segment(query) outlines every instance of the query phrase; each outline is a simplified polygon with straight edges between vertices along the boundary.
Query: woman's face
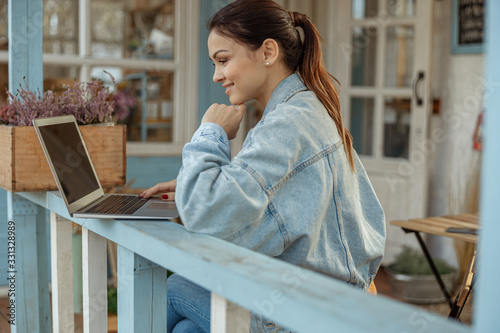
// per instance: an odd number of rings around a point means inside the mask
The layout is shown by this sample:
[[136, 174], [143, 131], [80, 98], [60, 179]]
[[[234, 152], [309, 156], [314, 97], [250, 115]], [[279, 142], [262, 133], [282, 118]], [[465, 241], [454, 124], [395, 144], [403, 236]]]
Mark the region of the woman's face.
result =
[[237, 43], [232, 39], [221, 36], [217, 32], [213, 31], [209, 34], [208, 45], [209, 55], [215, 66], [213, 81], [217, 83], [221, 83], [226, 90], [225, 92], [229, 97], [231, 104], [238, 105], [253, 99], [255, 99], [263, 105], [265, 104], [268, 93], [266, 87], [267, 73], [265, 63], [264, 54], [259, 49], [254, 51], [242, 45]]

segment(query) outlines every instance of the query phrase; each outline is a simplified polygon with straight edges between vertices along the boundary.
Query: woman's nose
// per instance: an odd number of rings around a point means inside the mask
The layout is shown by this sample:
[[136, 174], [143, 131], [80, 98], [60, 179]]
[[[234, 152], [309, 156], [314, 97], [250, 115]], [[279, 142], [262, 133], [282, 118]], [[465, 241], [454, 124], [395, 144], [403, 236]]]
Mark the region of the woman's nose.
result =
[[221, 82], [223, 78], [223, 76], [220, 70], [216, 68], [215, 68], [213, 77], [213, 81], [216, 83]]

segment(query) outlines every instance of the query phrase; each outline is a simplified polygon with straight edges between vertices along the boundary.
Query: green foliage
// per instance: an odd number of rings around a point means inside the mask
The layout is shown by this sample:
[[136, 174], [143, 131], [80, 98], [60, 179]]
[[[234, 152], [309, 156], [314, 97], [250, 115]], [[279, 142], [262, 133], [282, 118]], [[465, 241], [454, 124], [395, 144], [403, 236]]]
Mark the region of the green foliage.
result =
[[108, 305], [108, 313], [111, 314], [117, 314], [117, 289], [108, 287], [107, 291]]
[[[428, 275], [432, 274], [431, 268], [427, 260], [423, 254], [419, 251], [408, 246], [404, 246], [402, 251], [396, 257], [395, 262], [388, 266], [390, 269], [397, 273], [403, 274], [414, 275]], [[448, 264], [443, 260], [438, 258], [433, 258], [433, 260], [437, 269], [440, 274], [448, 274], [456, 270]]]

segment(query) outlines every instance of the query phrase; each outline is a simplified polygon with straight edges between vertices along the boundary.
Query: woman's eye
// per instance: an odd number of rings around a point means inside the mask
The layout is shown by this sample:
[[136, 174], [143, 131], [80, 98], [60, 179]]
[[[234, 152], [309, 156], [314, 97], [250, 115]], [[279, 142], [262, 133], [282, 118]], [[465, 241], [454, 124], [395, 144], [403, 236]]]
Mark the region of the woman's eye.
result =
[[[218, 59], [217, 64], [223, 65], [226, 61], [227, 60], [219, 60]], [[216, 67], [216, 63], [212, 63], [213, 66]]]

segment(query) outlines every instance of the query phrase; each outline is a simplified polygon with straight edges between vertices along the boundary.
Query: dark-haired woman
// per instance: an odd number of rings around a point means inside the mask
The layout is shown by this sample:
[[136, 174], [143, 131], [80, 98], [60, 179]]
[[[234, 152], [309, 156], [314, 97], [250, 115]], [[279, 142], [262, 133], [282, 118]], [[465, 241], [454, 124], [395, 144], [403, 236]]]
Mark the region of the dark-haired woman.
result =
[[[209, 54], [215, 66], [213, 80], [224, 87], [232, 106], [213, 104], [206, 112], [199, 128], [183, 151], [183, 166], [176, 181], [160, 183], [140, 195], [146, 197], [166, 191], [171, 201], [174, 196], [186, 230], [209, 234], [299, 266], [325, 274], [365, 290], [369, 287], [379, 267], [384, 252], [385, 236], [384, 214], [367, 176], [352, 146], [352, 139], [342, 123], [338, 94], [331, 76], [324, 68], [318, 31], [306, 15], [288, 12], [271, 0], [237, 0], [220, 11], [210, 20], [208, 46]], [[174, 274], [168, 281], [168, 332], [208, 332], [210, 327], [210, 293]], [[262, 119], [248, 134], [241, 152], [231, 160], [229, 140], [235, 137], [245, 112], [245, 102], [256, 99], [265, 108]], [[251, 332], [284, 332], [265, 317], [266, 313], [252, 315]], [[298, 28], [304, 30], [302, 40]]]

